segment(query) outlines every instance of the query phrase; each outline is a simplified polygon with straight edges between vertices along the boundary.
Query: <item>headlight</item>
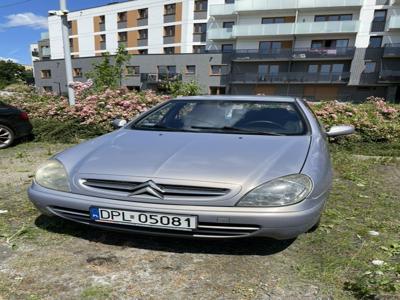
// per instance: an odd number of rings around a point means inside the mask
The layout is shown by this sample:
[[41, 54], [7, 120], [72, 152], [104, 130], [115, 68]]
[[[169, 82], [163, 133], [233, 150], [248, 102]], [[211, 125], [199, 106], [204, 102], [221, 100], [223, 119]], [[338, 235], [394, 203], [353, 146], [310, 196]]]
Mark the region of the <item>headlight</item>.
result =
[[55, 190], [59, 191], [70, 192], [70, 188], [68, 179], [68, 175], [63, 165], [58, 161], [53, 159], [48, 161], [39, 167], [36, 173], [35, 178], [36, 183], [46, 188]]
[[305, 199], [309, 195], [312, 190], [312, 181], [308, 176], [300, 174], [296, 174], [279, 178], [268, 182], [254, 189], [240, 200], [237, 205], [242, 206], [252, 207], [256, 206], [261, 207], [276, 207], [290, 205], [297, 203]]

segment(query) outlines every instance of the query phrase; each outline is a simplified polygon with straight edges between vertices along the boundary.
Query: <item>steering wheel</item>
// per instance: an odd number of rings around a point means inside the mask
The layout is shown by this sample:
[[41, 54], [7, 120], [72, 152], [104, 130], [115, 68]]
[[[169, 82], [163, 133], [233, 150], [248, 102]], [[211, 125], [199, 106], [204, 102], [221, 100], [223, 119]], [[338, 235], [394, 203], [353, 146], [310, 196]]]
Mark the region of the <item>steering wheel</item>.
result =
[[278, 128], [279, 129], [286, 129], [283, 126], [278, 123], [271, 121], [261, 120], [257, 120], [259, 121], [251, 121], [242, 125], [247, 126], [249, 126], [259, 124], [265, 124], [272, 125]]

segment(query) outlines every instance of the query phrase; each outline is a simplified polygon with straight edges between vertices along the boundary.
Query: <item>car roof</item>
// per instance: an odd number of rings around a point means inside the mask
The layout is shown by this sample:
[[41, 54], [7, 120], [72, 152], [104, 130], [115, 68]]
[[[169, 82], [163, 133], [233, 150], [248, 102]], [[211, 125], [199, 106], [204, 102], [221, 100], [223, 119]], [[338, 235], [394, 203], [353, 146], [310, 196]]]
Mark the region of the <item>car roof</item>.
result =
[[239, 95], [223, 95], [213, 96], [206, 95], [202, 96], [188, 96], [176, 98], [179, 100], [203, 100], [226, 101], [256, 101], [277, 102], [296, 102], [296, 98], [295, 97], [285, 96], [261, 96]]

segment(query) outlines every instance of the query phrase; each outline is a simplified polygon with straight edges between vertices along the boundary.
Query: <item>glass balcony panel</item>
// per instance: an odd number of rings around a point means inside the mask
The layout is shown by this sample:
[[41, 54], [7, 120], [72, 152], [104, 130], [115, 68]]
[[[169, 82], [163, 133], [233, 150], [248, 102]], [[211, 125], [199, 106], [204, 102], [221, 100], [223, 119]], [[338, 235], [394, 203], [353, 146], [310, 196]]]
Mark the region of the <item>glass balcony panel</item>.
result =
[[350, 21], [336, 21], [320, 22], [316, 22], [296, 23], [296, 34], [314, 34], [319, 33], [323, 34], [328, 33], [354, 33], [358, 31], [359, 21], [357, 20]]
[[392, 16], [390, 19], [388, 28], [390, 29], [388, 30], [396, 30], [400, 29], [400, 16]]
[[361, 6], [362, 4], [362, 0], [299, 0], [298, 4], [298, 8], [300, 9], [305, 8], [312, 8], [331, 7], [338, 7]]
[[217, 40], [232, 39], [232, 29], [230, 28], [212, 28], [214, 29], [210, 29], [207, 31], [207, 35], [208, 39], [213, 40]]
[[213, 16], [231, 15], [234, 14], [235, 9], [235, 5], [233, 4], [219, 4], [215, 5], [211, 5], [210, 8], [210, 15]]
[[238, 11], [246, 11], [269, 10], [279, 10], [296, 9], [297, 5], [297, 0], [272, 1], [270, 0], [236, 0], [235, 5], [235, 10]]
[[294, 23], [281, 23], [277, 24], [268, 24], [246, 25], [240, 25], [234, 26], [233, 30], [233, 34], [235, 37], [246, 36], [264, 36], [287, 35], [292, 35], [294, 32]]

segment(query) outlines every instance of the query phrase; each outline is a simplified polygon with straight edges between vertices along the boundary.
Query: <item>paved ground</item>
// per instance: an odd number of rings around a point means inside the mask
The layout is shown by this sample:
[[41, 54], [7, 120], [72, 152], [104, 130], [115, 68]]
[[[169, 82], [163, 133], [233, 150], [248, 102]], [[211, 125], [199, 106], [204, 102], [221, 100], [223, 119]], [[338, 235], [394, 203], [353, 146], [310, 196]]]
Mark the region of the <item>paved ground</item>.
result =
[[[337, 208], [328, 209], [322, 228], [316, 232], [304, 235], [293, 241], [280, 242], [266, 239], [227, 241], [202, 241], [140, 236], [106, 232], [39, 215], [27, 199], [26, 190], [39, 163], [69, 145], [54, 145], [30, 143], [20, 145], [0, 152], [0, 299], [213, 299], [349, 299], [353, 295], [343, 290], [344, 274], [358, 271], [348, 265], [350, 253], [356, 253], [360, 248], [337, 250], [327, 256], [334, 247], [338, 236], [326, 237], [337, 228], [334, 213]], [[357, 243], [356, 233], [350, 233], [348, 243]], [[383, 165], [391, 172], [398, 172], [399, 168], [392, 165]], [[349, 179], [336, 179], [336, 185], [346, 185]], [[339, 256], [341, 260], [337, 262], [334, 258]]]

